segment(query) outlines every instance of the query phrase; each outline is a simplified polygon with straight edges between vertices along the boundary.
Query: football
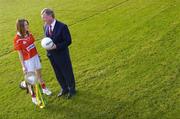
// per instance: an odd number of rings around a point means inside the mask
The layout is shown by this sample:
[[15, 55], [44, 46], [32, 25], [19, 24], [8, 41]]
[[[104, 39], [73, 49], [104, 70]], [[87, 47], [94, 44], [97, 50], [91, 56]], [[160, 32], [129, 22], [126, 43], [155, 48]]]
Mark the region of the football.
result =
[[48, 50], [52, 48], [53, 48], [54, 44], [51, 38], [47, 37], [46, 37], [42, 39], [41, 42], [41, 46], [46, 49]]

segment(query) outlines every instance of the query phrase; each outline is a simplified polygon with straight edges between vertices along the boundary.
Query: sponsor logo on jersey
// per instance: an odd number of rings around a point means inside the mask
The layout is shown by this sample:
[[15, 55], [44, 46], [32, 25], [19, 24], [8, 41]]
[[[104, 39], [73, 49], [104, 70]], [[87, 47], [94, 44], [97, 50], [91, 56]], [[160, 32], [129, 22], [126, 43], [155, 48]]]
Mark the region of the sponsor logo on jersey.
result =
[[36, 47], [34, 46], [36, 45], [33, 44], [29, 45], [26, 49], [28, 52], [34, 48]]

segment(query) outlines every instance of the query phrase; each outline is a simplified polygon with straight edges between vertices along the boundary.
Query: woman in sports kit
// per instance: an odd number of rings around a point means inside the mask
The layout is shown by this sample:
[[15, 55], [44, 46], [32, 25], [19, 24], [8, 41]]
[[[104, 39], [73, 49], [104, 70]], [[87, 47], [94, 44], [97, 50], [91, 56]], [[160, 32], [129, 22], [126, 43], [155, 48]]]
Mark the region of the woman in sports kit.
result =
[[[33, 36], [29, 31], [29, 22], [27, 20], [23, 19], [18, 19], [16, 23], [17, 32], [14, 38], [14, 49], [18, 52], [19, 56], [23, 71], [25, 74], [31, 72], [35, 72], [40, 83], [41, 84], [43, 93], [47, 95], [51, 95], [52, 92], [46, 87], [45, 83], [42, 78], [41, 75], [41, 65], [38, 53], [36, 49], [35, 44], [34, 45], [35, 40]], [[35, 104], [37, 104], [37, 100], [36, 99], [35, 94], [32, 94], [32, 102]]]

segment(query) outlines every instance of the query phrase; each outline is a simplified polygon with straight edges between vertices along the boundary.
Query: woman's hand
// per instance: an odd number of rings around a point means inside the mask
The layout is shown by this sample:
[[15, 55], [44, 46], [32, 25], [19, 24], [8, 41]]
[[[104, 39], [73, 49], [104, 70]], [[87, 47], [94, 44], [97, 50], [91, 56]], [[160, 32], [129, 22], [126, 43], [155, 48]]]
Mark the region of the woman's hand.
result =
[[23, 58], [22, 51], [18, 51], [19, 57], [22, 67], [23, 73], [26, 74], [27, 72], [27, 70], [25, 66]]
[[27, 70], [24, 65], [22, 68], [24, 74], [28, 73], [27, 72]]

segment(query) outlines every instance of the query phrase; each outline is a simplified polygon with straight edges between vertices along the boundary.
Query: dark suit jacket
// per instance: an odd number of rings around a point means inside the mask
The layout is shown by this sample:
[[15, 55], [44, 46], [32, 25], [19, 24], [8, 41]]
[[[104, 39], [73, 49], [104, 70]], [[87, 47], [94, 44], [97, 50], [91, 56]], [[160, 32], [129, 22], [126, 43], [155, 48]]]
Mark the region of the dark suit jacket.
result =
[[59, 54], [58, 52], [62, 52], [63, 50], [67, 50], [68, 47], [71, 43], [71, 36], [68, 28], [66, 24], [63, 23], [56, 20], [56, 21], [53, 31], [52, 36], [49, 36], [48, 33], [48, 27], [46, 24], [44, 27], [45, 36], [48, 37], [50, 37], [56, 45], [57, 49], [47, 51], [47, 54], [48, 56], [51, 55], [58, 53]]

